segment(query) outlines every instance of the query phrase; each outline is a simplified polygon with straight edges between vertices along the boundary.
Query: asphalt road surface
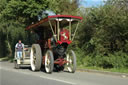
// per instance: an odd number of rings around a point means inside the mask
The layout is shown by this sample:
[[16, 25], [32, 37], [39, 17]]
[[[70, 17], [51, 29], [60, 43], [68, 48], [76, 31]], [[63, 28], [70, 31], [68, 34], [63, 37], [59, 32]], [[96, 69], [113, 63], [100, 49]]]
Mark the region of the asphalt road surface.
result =
[[67, 73], [69, 72], [54, 72], [51, 74], [46, 74], [46, 73], [42, 71], [34, 72], [31, 71], [29, 66], [25, 67], [27, 66], [20, 68], [22, 69], [14, 69], [13, 63], [5, 62], [0, 62], [0, 85], [128, 85], [128, 78], [126, 77], [114, 76], [102, 74], [95, 73], [83, 72]]

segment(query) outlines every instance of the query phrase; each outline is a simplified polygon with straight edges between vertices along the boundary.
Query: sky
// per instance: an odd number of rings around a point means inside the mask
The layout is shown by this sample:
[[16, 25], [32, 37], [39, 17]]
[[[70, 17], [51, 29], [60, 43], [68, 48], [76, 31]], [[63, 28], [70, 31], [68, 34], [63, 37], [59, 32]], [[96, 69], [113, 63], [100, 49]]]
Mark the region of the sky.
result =
[[103, 2], [108, 0], [81, 0], [80, 1], [81, 6], [88, 7], [96, 6], [103, 5], [105, 3]]

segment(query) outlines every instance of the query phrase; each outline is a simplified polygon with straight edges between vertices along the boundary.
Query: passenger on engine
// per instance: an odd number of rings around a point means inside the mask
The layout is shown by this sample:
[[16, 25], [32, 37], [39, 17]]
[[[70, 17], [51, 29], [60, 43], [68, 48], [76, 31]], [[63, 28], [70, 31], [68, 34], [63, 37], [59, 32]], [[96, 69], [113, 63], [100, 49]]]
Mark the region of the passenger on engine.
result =
[[16, 49], [17, 54], [17, 58], [20, 59], [22, 58], [23, 48], [24, 50], [24, 45], [21, 41], [20, 39], [19, 41], [16, 45], [15, 47]]

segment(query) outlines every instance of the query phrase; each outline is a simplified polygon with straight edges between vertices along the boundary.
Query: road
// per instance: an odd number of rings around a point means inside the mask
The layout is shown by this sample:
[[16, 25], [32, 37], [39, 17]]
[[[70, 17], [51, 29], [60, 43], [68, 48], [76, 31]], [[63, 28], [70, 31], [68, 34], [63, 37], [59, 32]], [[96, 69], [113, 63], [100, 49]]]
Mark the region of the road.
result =
[[128, 78], [124, 78], [119, 76], [114, 76], [102, 74], [95, 73], [83, 72], [76, 72], [73, 74], [74, 73], [62, 72], [53, 72], [52, 74], [48, 74], [42, 71], [34, 72], [33, 73], [30, 69], [30, 66], [23, 67], [20, 69], [14, 69], [13, 63], [5, 62], [0, 62], [0, 85], [128, 85]]

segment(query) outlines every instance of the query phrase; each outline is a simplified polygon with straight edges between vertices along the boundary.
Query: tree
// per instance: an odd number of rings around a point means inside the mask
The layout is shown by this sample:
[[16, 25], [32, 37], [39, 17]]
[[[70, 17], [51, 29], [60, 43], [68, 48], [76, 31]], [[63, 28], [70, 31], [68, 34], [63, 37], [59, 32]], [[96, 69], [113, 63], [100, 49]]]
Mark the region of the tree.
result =
[[25, 31], [24, 29], [25, 27], [33, 22], [37, 22], [38, 20], [38, 16], [40, 12], [45, 11], [48, 7], [48, 2], [50, 1], [46, 0], [1, 0], [0, 7], [0, 22], [1, 20], [0, 25], [0, 44], [4, 45], [2, 46], [0, 46], [1, 52], [0, 51], [0, 56], [12, 56], [14, 49], [15, 43], [19, 40], [17, 39], [21, 39], [25, 42], [27, 41], [28, 43], [28, 39], [26, 39], [28, 35]]
[[48, 1], [46, 0], [26, 0], [28, 1], [24, 0], [10, 0], [3, 11], [1, 12], [2, 16], [6, 18], [8, 20], [10, 19], [17, 20], [22, 23], [29, 24], [33, 21], [33, 22], [36, 21], [34, 22], [38, 21], [37, 15], [39, 15], [39, 13], [47, 9], [48, 7]]
[[[89, 56], [89, 61], [91, 57], [91, 60], [89, 64], [90, 64], [93, 66], [111, 67], [117, 67], [113, 63], [117, 57], [116, 57], [118, 54], [118, 58], [122, 59], [127, 59], [128, 45], [128, 28], [128, 14], [127, 7], [125, 1], [127, 0], [122, 0], [120, 3], [120, 0], [108, 0], [104, 6], [90, 8], [84, 16], [82, 16], [86, 18], [81, 27], [81, 29], [79, 34], [80, 38], [79, 36], [80, 41], [78, 45], [79, 45], [79, 47], [83, 49], [85, 55], [88, 56]], [[122, 60], [120, 64], [122, 63], [126, 65], [127, 62]], [[122, 66], [123, 65], [119, 65], [118, 67]]]
[[[49, 10], [53, 11], [57, 14], [73, 14], [72, 10], [74, 10], [78, 8], [78, 5], [77, 0], [71, 0], [73, 1], [69, 0], [64, 1], [60, 0], [56, 1], [57, 0], [1, 0], [0, 7], [0, 40], [1, 40], [0, 43], [1, 43], [6, 46], [7, 46], [5, 50], [0, 50], [4, 52], [1, 52], [0, 54], [3, 54], [0, 56], [7, 56], [3, 53], [6, 53], [8, 51], [9, 54], [10, 52], [10, 56], [12, 55], [14, 50], [14, 46], [18, 39], [22, 39], [24, 42], [28, 43], [29, 41], [32, 42], [30, 39], [31, 34], [30, 33], [26, 33], [24, 29], [25, 28], [33, 22], [35, 22], [34, 23], [38, 21], [38, 17], [41, 16], [46, 15], [42, 13], [47, 10]], [[0, 46], [1, 49], [5, 48], [3, 47], [5, 46]], [[61, 3], [62, 7], [60, 5]]]
[[[52, 0], [52, 2], [51, 2], [49, 6], [51, 6], [48, 8], [51, 8], [49, 9], [53, 11], [57, 14], [62, 14], [67, 15], [65, 14], [69, 15], [67, 14], [72, 15], [79, 15], [77, 13], [79, 5], [79, 0]], [[51, 1], [51, 0], [50, 0], [50, 1]]]

